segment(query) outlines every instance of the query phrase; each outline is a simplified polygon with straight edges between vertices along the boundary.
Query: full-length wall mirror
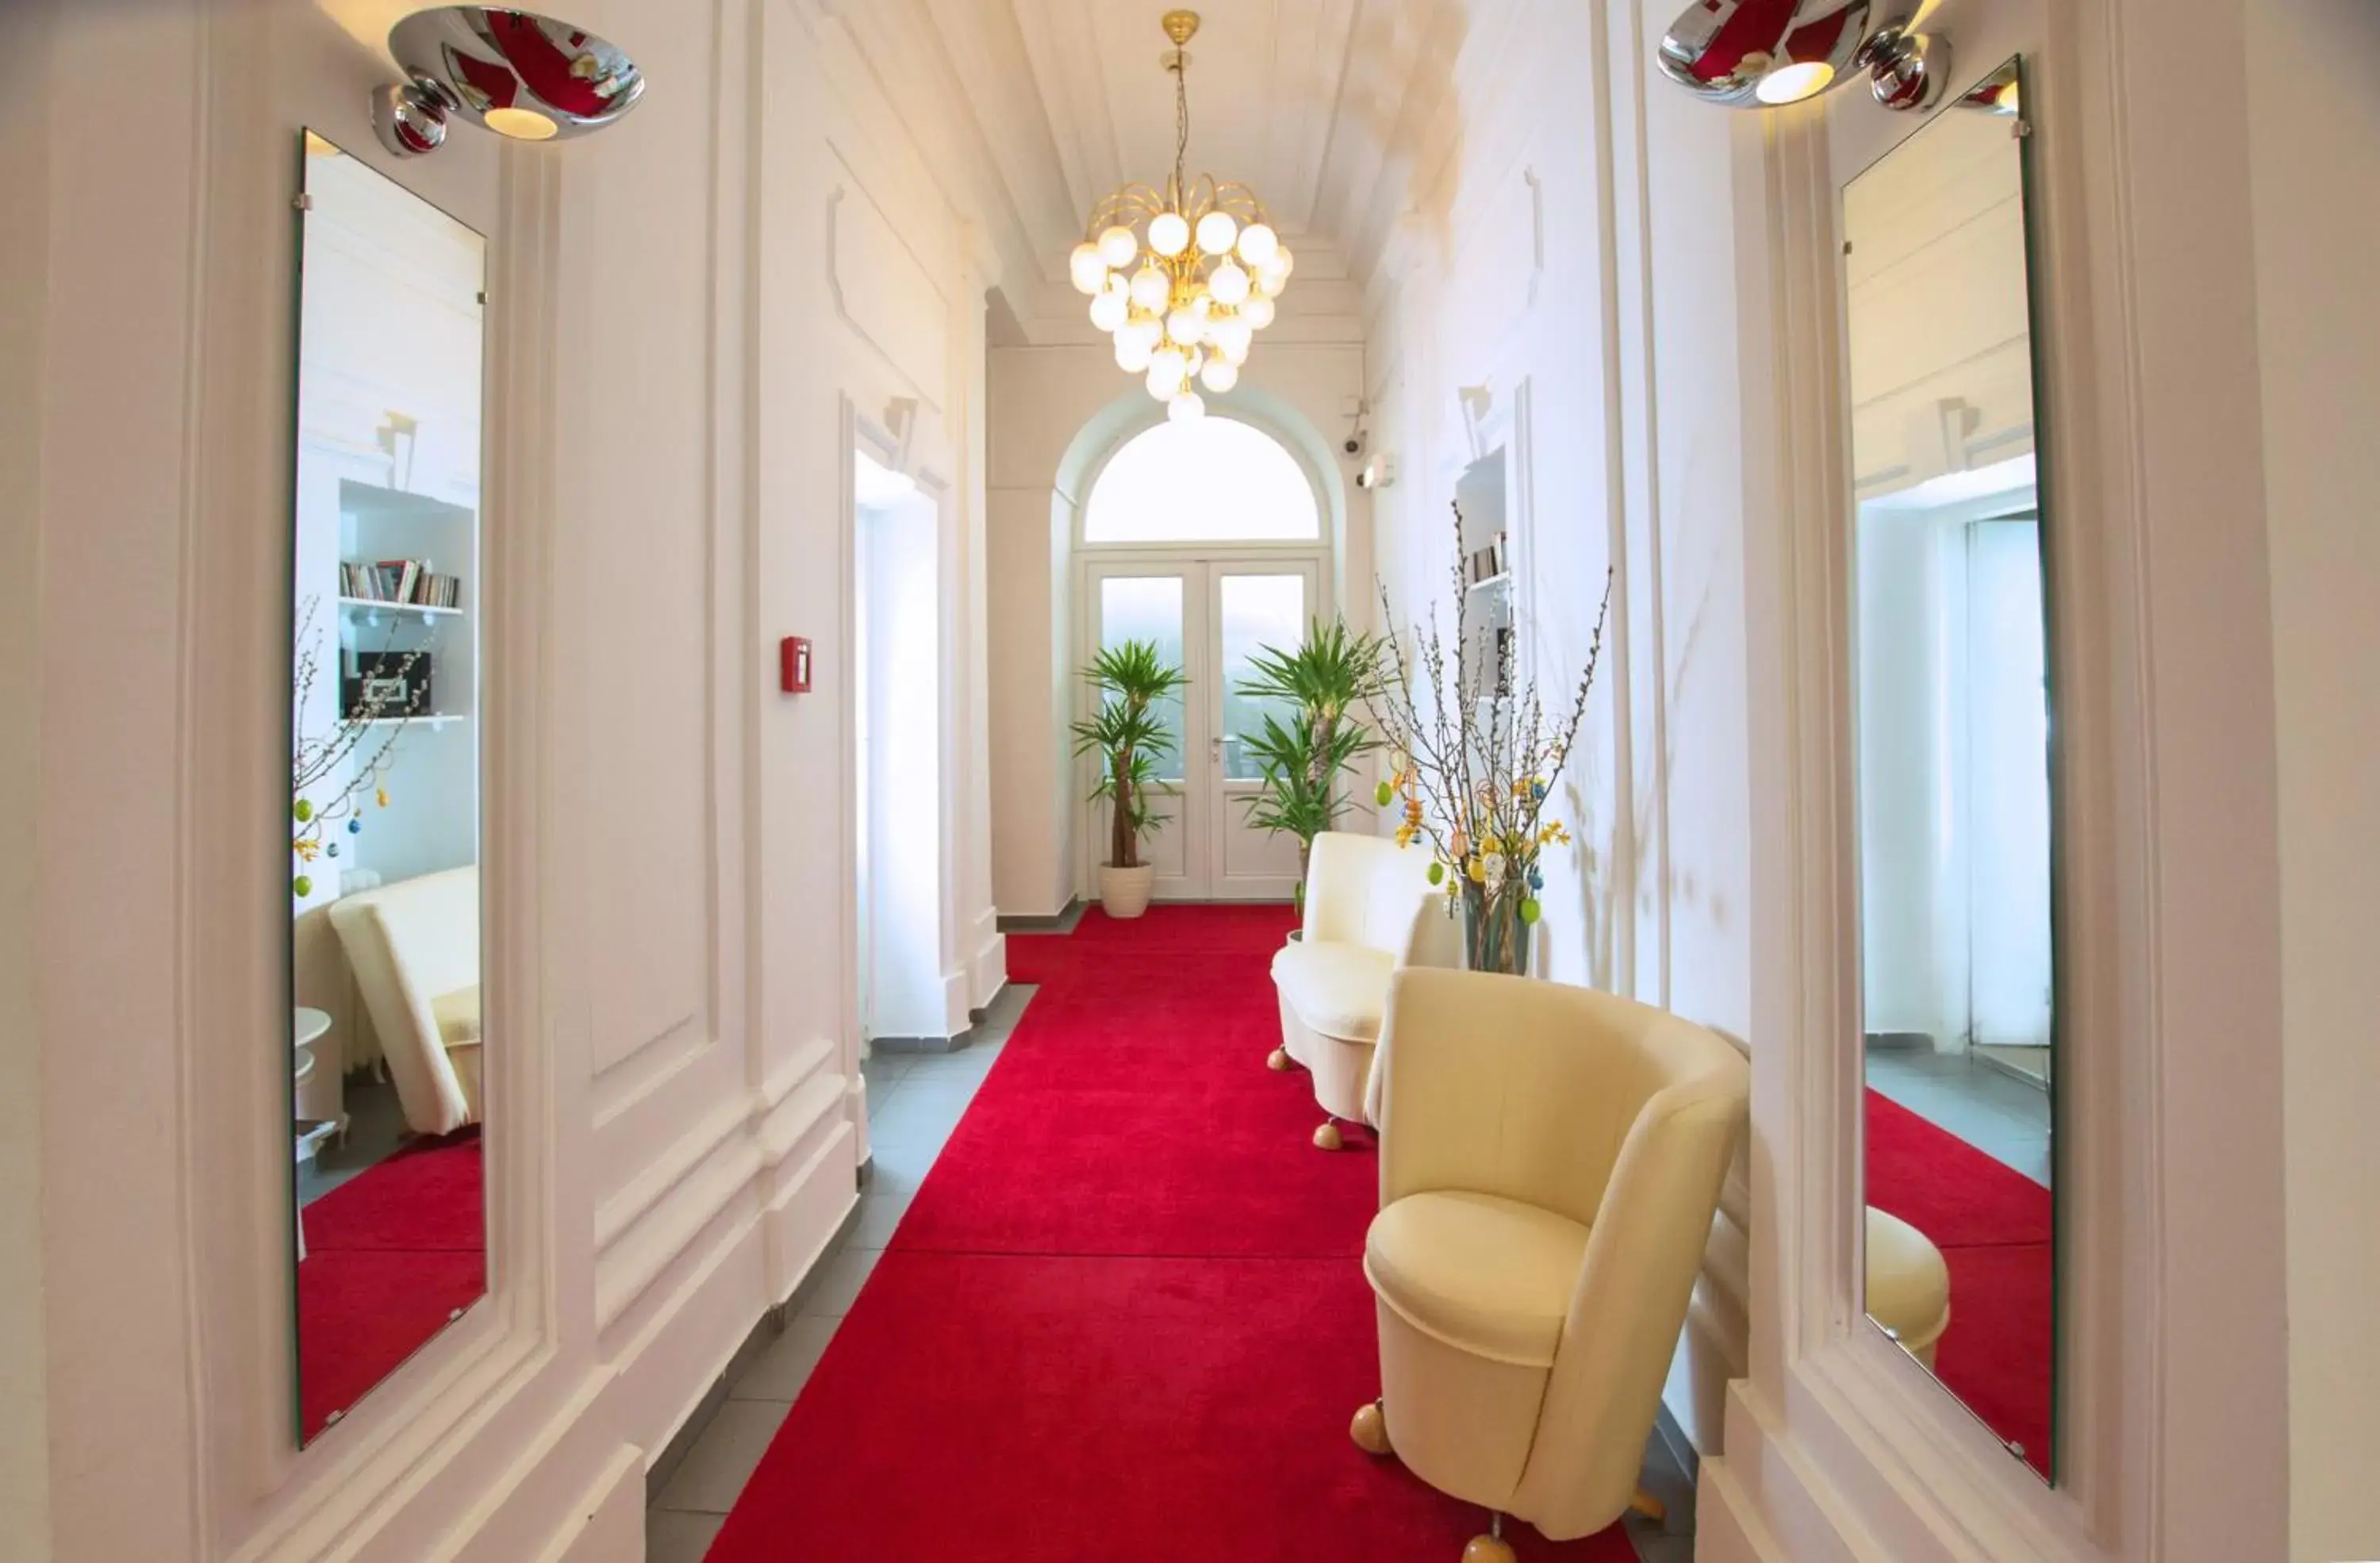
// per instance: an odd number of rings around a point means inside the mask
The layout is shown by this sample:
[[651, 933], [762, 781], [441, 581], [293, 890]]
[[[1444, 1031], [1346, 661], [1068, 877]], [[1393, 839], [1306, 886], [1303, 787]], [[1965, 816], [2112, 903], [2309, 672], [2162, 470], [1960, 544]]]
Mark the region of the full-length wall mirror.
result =
[[291, 1064], [298, 1435], [310, 1441], [485, 1292], [480, 852], [480, 472], [484, 238], [310, 131], [304, 138], [291, 588]]
[[1843, 189], [1843, 264], [1853, 462], [1858, 806], [1865, 1098], [1865, 1310], [2034, 1470], [2051, 1477], [2056, 1364], [2054, 1085], [2058, 1052], [2050, 680], [2028, 242], [2028, 147], [2019, 61], [2010, 61], [1947, 105]]

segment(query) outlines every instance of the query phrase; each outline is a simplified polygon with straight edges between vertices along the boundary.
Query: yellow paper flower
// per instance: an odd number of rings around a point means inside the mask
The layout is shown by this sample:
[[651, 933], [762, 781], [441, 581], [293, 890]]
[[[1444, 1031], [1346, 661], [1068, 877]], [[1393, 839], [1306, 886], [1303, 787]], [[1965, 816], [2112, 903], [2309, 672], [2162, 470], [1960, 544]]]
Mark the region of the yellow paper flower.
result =
[[389, 794], [384, 787], [375, 788], [375, 794], [377, 806], [383, 808], [388, 806], [390, 801]]
[[302, 862], [310, 863], [315, 859], [320, 850], [320, 842], [310, 837], [301, 836], [293, 839], [293, 848]]

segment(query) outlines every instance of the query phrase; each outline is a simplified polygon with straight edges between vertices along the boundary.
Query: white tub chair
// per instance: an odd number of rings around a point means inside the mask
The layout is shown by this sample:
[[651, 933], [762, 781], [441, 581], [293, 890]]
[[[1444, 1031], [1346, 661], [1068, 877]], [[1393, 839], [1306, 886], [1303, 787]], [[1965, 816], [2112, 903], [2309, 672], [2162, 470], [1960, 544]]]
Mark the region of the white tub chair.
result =
[[480, 899], [476, 866], [425, 875], [340, 899], [328, 909], [378, 1038], [409, 1128], [423, 1134], [444, 1134], [480, 1121], [481, 1069]]
[[1410, 969], [1395, 975], [1379, 1062], [1382, 1207], [1367, 1232], [1365, 1266], [1376, 1294], [1383, 1396], [1356, 1413], [1354, 1438], [1371, 1453], [1393, 1453], [1431, 1486], [1492, 1512], [1491, 1530], [1465, 1549], [1467, 1563], [1512, 1563], [1501, 1520], [1516, 1515], [1558, 1542], [1601, 1531], [1643, 1499], [1637, 1477], [1729, 1167], [1747, 1117], [1749, 1068], [1725, 1038], [1669, 1013], [1588, 989], [1497, 975]]
[[1314, 1135], [1318, 1147], [1335, 1151], [1343, 1143], [1339, 1121], [1365, 1121], [1367, 1084], [1392, 974], [1407, 964], [1451, 965], [1460, 963], [1460, 927], [1427, 881], [1428, 854], [1400, 848], [1391, 839], [1328, 831], [1316, 838], [1310, 854], [1302, 931], [1275, 956], [1271, 970], [1280, 1002], [1283, 1042], [1269, 1061], [1278, 1070], [1299, 1064], [1308, 1071], [1326, 1120]]

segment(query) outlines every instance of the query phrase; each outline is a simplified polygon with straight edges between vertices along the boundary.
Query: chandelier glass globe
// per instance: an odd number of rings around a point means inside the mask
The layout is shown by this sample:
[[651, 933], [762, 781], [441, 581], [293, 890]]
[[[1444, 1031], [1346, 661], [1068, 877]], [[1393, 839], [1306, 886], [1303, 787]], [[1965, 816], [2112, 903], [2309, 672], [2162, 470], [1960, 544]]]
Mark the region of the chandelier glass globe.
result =
[[1204, 417], [1206, 410], [1203, 399], [1196, 391], [1185, 390], [1171, 399], [1168, 408], [1168, 418], [1175, 422], [1187, 422]]
[[1149, 220], [1148, 230], [1148, 248], [1160, 257], [1172, 258], [1180, 255], [1190, 244], [1192, 232], [1188, 220], [1178, 212], [1167, 211]]
[[1129, 184], [1099, 201], [1068, 260], [1068, 278], [1087, 297], [1094, 325], [1112, 338], [1119, 369], [1144, 376], [1148, 390], [1180, 418], [1196, 418], [1206, 411], [1194, 382], [1219, 394], [1234, 386], [1257, 333], [1271, 324], [1293, 262], [1256, 194], [1245, 184], [1188, 174], [1187, 44], [1201, 24], [1196, 13], [1176, 9], [1162, 18], [1172, 47], [1161, 62], [1175, 80], [1177, 133], [1174, 167], [1162, 185]]

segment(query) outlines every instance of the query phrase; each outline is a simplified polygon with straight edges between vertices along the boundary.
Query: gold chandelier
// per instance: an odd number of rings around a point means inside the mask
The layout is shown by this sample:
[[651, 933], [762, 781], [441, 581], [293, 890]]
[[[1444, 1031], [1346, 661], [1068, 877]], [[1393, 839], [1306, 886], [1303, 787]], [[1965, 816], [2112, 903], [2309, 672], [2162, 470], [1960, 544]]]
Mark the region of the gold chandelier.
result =
[[1069, 263], [1072, 281], [1088, 297], [1091, 322], [1112, 336], [1119, 368], [1146, 377], [1147, 387], [1176, 420], [1203, 417], [1206, 405], [1196, 387], [1220, 394], [1234, 387], [1257, 332], [1271, 324], [1294, 260], [1270, 225], [1260, 200], [1244, 184], [1185, 176], [1189, 119], [1186, 88], [1187, 44], [1201, 24], [1196, 12], [1177, 9], [1163, 16], [1162, 28], [1172, 44], [1160, 62], [1176, 79], [1177, 139], [1175, 166], [1162, 191], [1146, 184], [1127, 185], [1099, 201]]

